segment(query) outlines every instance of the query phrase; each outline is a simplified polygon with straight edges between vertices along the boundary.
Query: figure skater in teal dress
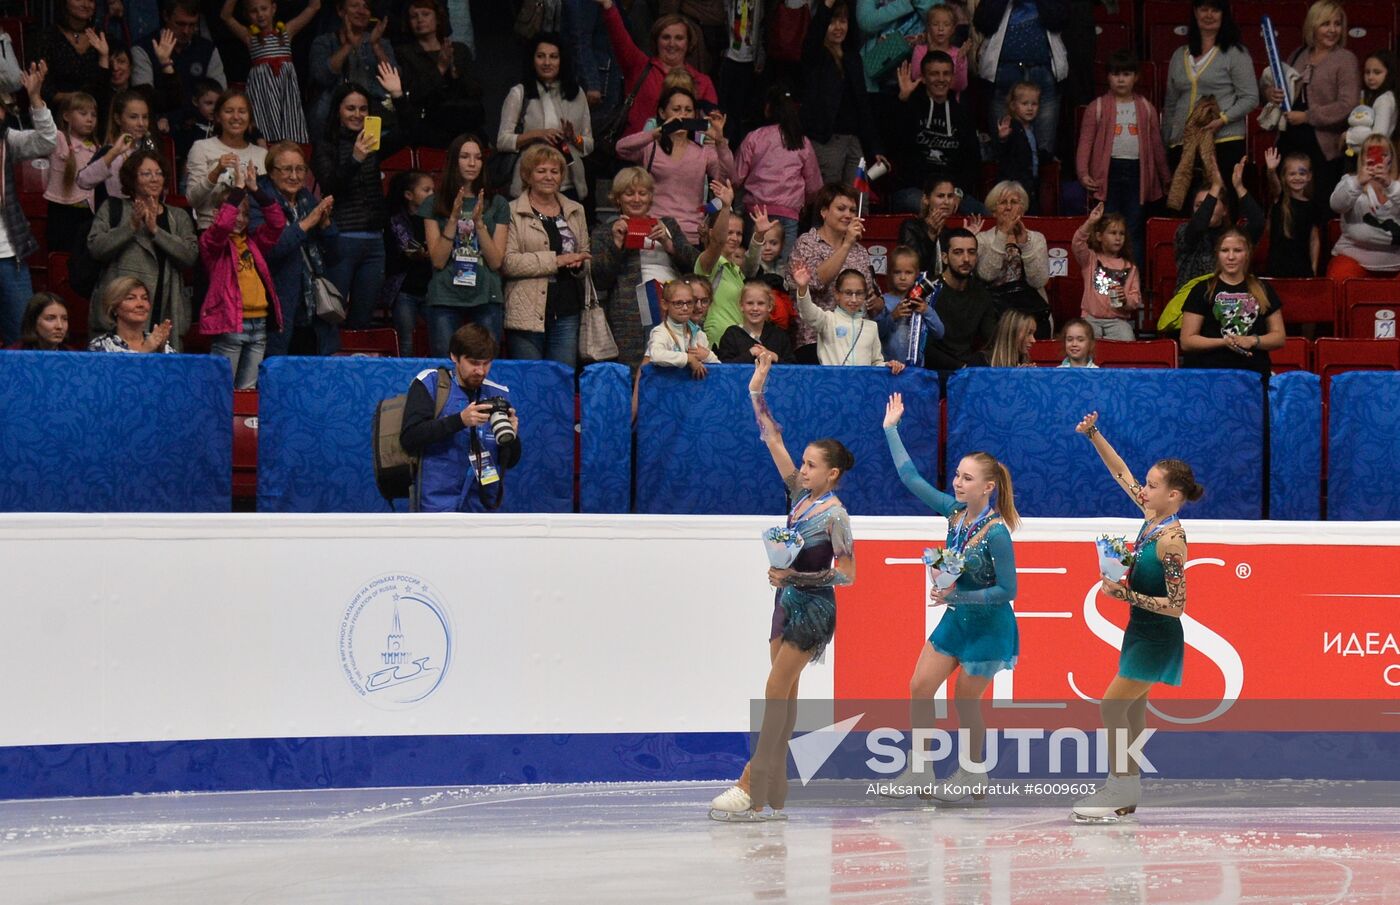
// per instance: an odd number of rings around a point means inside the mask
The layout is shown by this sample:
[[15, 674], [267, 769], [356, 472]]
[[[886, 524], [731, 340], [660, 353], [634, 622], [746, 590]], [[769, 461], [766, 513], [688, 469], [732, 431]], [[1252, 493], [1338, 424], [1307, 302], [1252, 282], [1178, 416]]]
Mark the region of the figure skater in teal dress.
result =
[[939, 687], [958, 669], [954, 693], [961, 727], [967, 731], [967, 746], [957, 771], [936, 787], [933, 769], [912, 754], [907, 769], [893, 785], [892, 797], [905, 797], [915, 787], [930, 787], [918, 796], [949, 803], [968, 797], [981, 798], [985, 775], [983, 752], [986, 732], [979, 701], [997, 671], [1014, 668], [1019, 652], [1018, 632], [1011, 603], [1017, 592], [1016, 568], [1010, 531], [1019, 525], [1010, 474], [1004, 465], [985, 452], [970, 453], [961, 460], [953, 479], [953, 497], [936, 489], [919, 474], [900, 438], [898, 426], [904, 411], [901, 393], [890, 396], [884, 421], [885, 436], [901, 481], [918, 498], [948, 520], [947, 549], [965, 555], [965, 569], [950, 589], [932, 589], [931, 604], [949, 607], [922, 649], [910, 681], [912, 729], [933, 727], [933, 699]]
[[776, 591], [769, 641], [771, 667], [765, 690], [765, 705], [757, 746], [737, 783], [711, 801], [710, 818], [723, 821], [786, 820], [784, 809], [788, 787], [786, 771], [787, 747], [795, 728], [799, 677], [805, 665], [819, 657], [833, 637], [836, 622], [835, 587], [852, 584], [855, 577], [855, 561], [849, 517], [835, 491], [839, 481], [854, 465], [854, 456], [836, 439], [815, 440], [805, 447], [800, 467], [793, 462], [785, 446], [781, 432], [763, 400], [763, 390], [776, 354], [766, 353], [757, 360], [749, 392], [761, 434], [792, 502], [786, 525], [802, 535], [803, 546], [789, 569], [770, 568], [767, 578]]
[[1117, 674], [1104, 693], [1100, 708], [1109, 737], [1110, 773], [1102, 787], [1073, 806], [1072, 817], [1078, 822], [1112, 822], [1135, 811], [1142, 793], [1138, 766], [1123, 752], [1145, 729], [1148, 694], [1155, 684], [1181, 685], [1184, 648], [1181, 619], [1186, 603], [1187, 538], [1177, 516], [1184, 503], [1198, 501], [1204, 492], [1187, 463], [1177, 459], [1160, 460], [1148, 471], [1145, 484], [1140, 484], [1097, 426], [1097, 411], [1084, 417], [1075, 430], [1088, 437], [1114, 479], [1146, 516], [1133, 548], [1136, 558], [1123, 584], [1104, 577], [1100, 590], [1107, 596], [1130, 603]]

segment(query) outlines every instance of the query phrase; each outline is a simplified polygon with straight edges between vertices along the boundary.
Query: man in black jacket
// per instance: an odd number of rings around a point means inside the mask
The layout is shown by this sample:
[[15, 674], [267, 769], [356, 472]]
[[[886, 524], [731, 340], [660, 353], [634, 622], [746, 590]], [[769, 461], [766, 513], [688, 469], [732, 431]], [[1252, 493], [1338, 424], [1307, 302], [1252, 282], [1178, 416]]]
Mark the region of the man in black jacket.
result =
[[892, 203], [896, 211], [916, 212], [920, 210], [923, 194], [939, 180], [950, 180], [963, 194], [962, 211], [977, 215], [985, 211], [976, 196], [980, 164], [979, 143], [971, 114], [961, 103], [951, 97], [954, 67], [951, 56], [937, 50], [926, 53], [916, 80], [907, 63], [899, 68], [899, 131], [905, 151], [902, 170], [904, 187], [894, 194]]
[[990, 344], [995, 334], [997, 318], [991, 298], [976, 277], [977, 243], [975, 236], [965, 228], [946, 230], [944, 237], [947, 247], [942, 276], [943, 285], [935, 304], [935, 310], [946, 328], [942, 338], [929, 338], [926, 348], [925, 367], [932, 370], [957, 370], [967, 366], [985, 366], [987, 361], [980, 349]]

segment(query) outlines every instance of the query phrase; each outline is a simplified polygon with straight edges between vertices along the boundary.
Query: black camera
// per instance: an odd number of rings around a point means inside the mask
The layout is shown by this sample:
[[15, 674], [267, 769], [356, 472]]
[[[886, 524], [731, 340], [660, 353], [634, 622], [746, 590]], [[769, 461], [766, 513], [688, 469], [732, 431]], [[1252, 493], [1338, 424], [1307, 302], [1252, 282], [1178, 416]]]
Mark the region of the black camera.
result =
[[481, 399], [479, 404], [489, 405], [488, 423], [496, 439], [498, 445], [507, 445], [516, 439], [517, 433], [510, 420], [511, 406], [508, 400], [499, 396], [495, 396]]

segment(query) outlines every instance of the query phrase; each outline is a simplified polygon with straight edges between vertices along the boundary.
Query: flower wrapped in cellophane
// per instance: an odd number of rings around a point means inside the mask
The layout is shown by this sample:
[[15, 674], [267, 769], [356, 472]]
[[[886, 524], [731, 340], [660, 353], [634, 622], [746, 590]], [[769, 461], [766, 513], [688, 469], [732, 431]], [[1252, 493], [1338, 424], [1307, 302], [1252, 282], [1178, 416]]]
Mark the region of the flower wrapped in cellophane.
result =
[[764, 546], [771, 566], [778, 569], [790, 568], [802, 549], [804, 541], [801, 533], [789, 527], [774, 527], [765, 531], [763, 535]]
[[1107, 535], [1102, 535], [1096, 541], [1101, 575], [1116, 582], [1121, 582], [1135, 561], [1136, 555], [1125, 538]]
[[938, 589], [947, 589], [957, 581], [965, 568], [965, 558], [962, 554], [943, 548], [926, 548], [923, 555], [923, 561], [928, 568], [931, 581]]

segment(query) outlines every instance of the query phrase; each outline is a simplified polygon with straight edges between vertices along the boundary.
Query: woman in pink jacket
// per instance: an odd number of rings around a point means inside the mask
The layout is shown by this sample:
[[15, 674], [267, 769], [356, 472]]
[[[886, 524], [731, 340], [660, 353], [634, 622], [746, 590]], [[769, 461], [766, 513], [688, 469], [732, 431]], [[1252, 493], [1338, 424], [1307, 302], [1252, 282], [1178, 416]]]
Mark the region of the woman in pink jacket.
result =
[[1164, 196], [1170, 177], [1158, 110], [1135, 90], [1138, 74], [1138, 61], [1132, 51], [1116, 51], [1107, 62], [1109, 91], [1086, 107], [1079, 137], [1076, 158], [1077, 173], [1091, 200], [1104, 202], [1106, 211], [1124, 215], [1137, 261], [1144, 261], [1145, 239], [1143, 206]]
[[[219, 208], [212, 226], [201, 235], [199, 242], [202, 263], [209, 276], [209, 288], [201, 311], [199, 327], [201, 333], [215, 336], [210, 352], [230, 360], [236, 390], [256, 387], [258, 370], [266, 349], [269, 316], [276, 330], [282, 329], [280, 306], [265, 255], [277, 242], [288, 221], [279, 203], [259, 187], [256, 164], [249, 163], [241, 185], [230, 191]], [[248, 194], [259, 202], [264, 220], [250, 235], [247, 230], [249, 219]]]
[[804, 136], [797, 106], [784, 88], [776, 86], [769, 90], [766, 103], [766, 125], [749, 134], [743, 141], [735, 161], [735, 185], [746, 190], [749, 208], [765, 208], [768, 218], [783, 225], [784, 243], [779, 260], [784, 266], [795, 245], [798, 235], [798, 220], [809, 199], [815, 197], [823, 183], [812, 142]]

